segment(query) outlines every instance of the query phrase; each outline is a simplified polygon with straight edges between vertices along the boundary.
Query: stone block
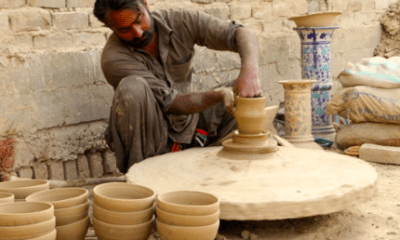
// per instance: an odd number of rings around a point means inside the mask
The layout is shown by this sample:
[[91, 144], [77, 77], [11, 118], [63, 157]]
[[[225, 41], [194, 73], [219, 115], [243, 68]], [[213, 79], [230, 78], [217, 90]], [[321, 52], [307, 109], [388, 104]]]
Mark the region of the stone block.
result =
[[64, 164], [64, 172], [65, 178], [67, 181], [71, 181], [79, 179], [78, 178], [77, 165], [75, 160], [69, 160], [71, 161], [66, 161], [62, 164]]
[[8, 13], [6, 12], [0, 12], [0, 31], [2, 32], [6, 32], [10, 30], [9, 20]]
[[272, 5], [268, 3], [261, 3], [263, 4], [259, 4], [252, 7], [252, 17], [256, 19], [269, 19], [272, 14]]
[[232, 1], [230, 0], [215, 0], [215, 2], [221, 2], [228, 3]]
[[96, 0], [66, 0], [66, 7], [69, 8], [77, 8], [94, 7], [94, 4]]
[[273, 16], [280, 17], [290, 17], [292, 14], [293, 2], [289, 1], [284, 1], [286, 2], [279, 2], [275, 3], [275, 1], [272, 6], [272, 12]]
[[31, 6], [37, 7], [52, 8], [64, 8], [66, 7], [66, 3], [65, 0], [27, 0], [27, 3]]
[[90, 175], [93, 178], [97, 178], [101, 177], [104, 173], [104, 169], [102, 164], [103, 160], [101, 154], [99, 153], [91, 153], [91, 152], [87, 154], [88, 162], [89, 163]]
[[89, 24], [91, 28], [99, 28], [105, 26], [104, 23], [100, 22], [94, 15], [92, 12], [90, 15], [89, 13]]
[[205, 8], [205, 12], [219, 19], [224, 20], [229, 20], [230, 10], [227, 4], [223, 3], [212, 3], [214, 4], [206, 5]]
[[54, 162], [49, 164], [49, 179], [56, 180], [65, 180], [64, 171], [64, 165], [62, 161], [56, 161]]
[[42, 35], [34, 36], [33, 39], [33, 44], [34, 48], [39, 49], [53, 49], [51, 48], [58, 49], [62, 48], [64, 49], [73, 47], [72, 41], [72, 37], [70, 34], [63, 32], [57, 32], [50, 34], [46, 35]]
[[24, 6], [26, 2], [26, 0], [4, 0], [0, 1], [0, 9], [3, 8], [7, 9], [10, 8], [19, 8]]
[[25, 167], [18, 169], [17, 172], [18, 177], [23, 178], [27, 178], [32, 179], [33, 175], [33, 171], [31, 167]]
[[308, 8], [308, 1], [306, 0], [296, 0], [293, 2], [294, 6], [294, 10], [292, 14], [293, 15], [300, 15], [307, 14], [309, 9]]
[[232, 4], [228, 7], [230, 7], [230, 13], [231, 11], [230, 17], [232, 20], [236, 20], [247, 19], [251, 17], [252, 13], [252, 9], [251, 5], [246, 5]]
[[50, 29], [51, 25], [51, 21], [50, 14], [48, 11], [44, 11], [30, 10], [25, 9], [14, 13], [9, 16], [10, 20], [10, 25], [12, 30], [17, 32], [24, 31], [37, 31], [46, 29]]
[[192, 0], [192, 2], [197, 3], [205, 3], [206, 4], [214, 2], [214, 0]]
[[77, 165], [79, 178], [83, 179], [90, 178], [90, 172], [88, 160], [85, 154], [79, 154], [77, 160]]
[[348, 6], [348, 2], [346, 1], [334, 1], [330, 2], [332, 10], [333, 11], [337, 11], [344, 12], [346, 11]]
[[359, 158], [366, 161], [380, 163], [391, 164], [395, 164], [400, 165], [400, 147], [384, 146], [372, 144], [363, 144], [360, 149], [360, 151]]
[[391, 2], [390, 0], [375, 0], [375, 6], [377, 10], [387, 9], [389, 6]]
[[242, 24], [247, 28], [251, 30], [253, 31], [251, 32], [263, 32], [264, 28], [264, 26], [261, 20], [253, 19], [246, 19], [248, 20], [244, 20]]
[[73, 43], [76, 46], [85, 47], [89, 48], [102, 47], [105, 45], [106, 41], [106, 37], [105, 33], [97, 33], [79, 32], [81, 33], [76, 33], [72, 35]]
[[375, 8], [375, 1], [373, 0], [364, 0], [362, 3], [362, 11], [364, 11], [375, 10], [376, 6]]
[[58, 29], [83, 29], [88, 27], [89, 25], [89, 20], [88, 15], [87, 13], [77, 12], [64, 12], [60, 13], [54, 13], [53, 16], [53, 26]]
[[216, 51], [210, 50], [205, 47], [197, 46], [196, 44], [195, 48], [196, 54], [193, 60], [193, 67], [195, 72], [207, 71], [211, 71], [214, 69], [217, 62], [216, 55]]
[[216, 52], [217, 60], [216, 64], [215, 66], [217, 71], [221, 71], [233, 69], [239, 69], [241, 66], [241, 62], [239, 54], [232, 52], [226, 51]]
[[33, 165], [34, 177], [36, 179], [48, 179], [49, 176], [48, 171], [48, 167], [46, 163], [37, 163]]
[[356, 1], [352, 1], [348, 3], [348, 7], [347, 10], [350, 11], [354, 12], [359, 11], [363, 10], [362, 9], [362, 2]]
[[113, 173], [116, 171], [117, 167], [117, 161], [114, 152], [111, 151], [111, 150], [107, 150], [103, 152], [102, 151], [103, 165], [104, 169], [104, 173]]

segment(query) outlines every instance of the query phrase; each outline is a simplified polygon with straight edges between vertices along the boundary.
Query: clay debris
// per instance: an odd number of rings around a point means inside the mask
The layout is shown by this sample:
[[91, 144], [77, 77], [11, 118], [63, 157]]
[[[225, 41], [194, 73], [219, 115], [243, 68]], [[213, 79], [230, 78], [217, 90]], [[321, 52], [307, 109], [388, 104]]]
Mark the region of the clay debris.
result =
[[385, 15], [381, 16], [380, 22], [383, 27], [383, 33], [381, 41], [378, 45], [374, 52], [374, 56], [380, 56], [388, 58], [394, 56], [400, 56], [400, 0], [396, 3], [392, 3], [389, 7]]

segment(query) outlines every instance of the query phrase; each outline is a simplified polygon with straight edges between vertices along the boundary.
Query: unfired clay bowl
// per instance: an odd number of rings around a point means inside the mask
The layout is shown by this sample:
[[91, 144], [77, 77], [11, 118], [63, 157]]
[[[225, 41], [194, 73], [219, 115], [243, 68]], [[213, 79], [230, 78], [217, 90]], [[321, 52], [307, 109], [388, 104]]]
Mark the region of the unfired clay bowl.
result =
[[178, 226], [204, 226], [213, 224], [219, 221], [219, 216], [220, 212], [219, 209], [216, 213], [209, 215], [205, 215], [197, 216], [187, 215], [175, 214], [164, 211], [157, 207], [156, 206], [156, 211], [157, 219], [162, 222], [166, 224]]
[[56, 240], [57, 234], [57, 233], [56, 229], [55, 229], [50, 232], [46, 234], [35, 238], [30, 238], [25, 240]]
[[54, 210], [54, 214], [56, 218], [56, 226], [59, 226], [69, 224], [76, 221], [80, 220], [84, 218], [88, 215], [88, 211], [90, 203], [90, 202], [89, 198], [86, 203], [78, 205], [72, 207], [62, 208], [58, 208]]
[[88, 229], [89, 227], [90, 219], [88, 214], [86, 217], [80, 220], [66, 225], [60, 226], [56, 226], [57, 234], [57, 240], [84, 240]]
[[97, 219], [98, 218], [93, 218], [93, 227], [97, 236], [99, 240], [147, 240], [152, 232], [154, 225], [155, 216], [153, 216], [151, 220], [144, 223], [131, 225], [119, 225], [106, 223]]
[[179, 214], [184, 215], [209, 215], [218, 212], [220, 203], [219, 199], [213, 195], [208, 193], [203, 192], [189, 191], [176, 191], [174, 192], [169, 192], [158, 195], [157, 200], [158, 207], [162, 210], [171, 213]]
[[14, 195], [12, 193], [6, 192], [0, 192], [0, 204], [3, 203], [7, 203], [14, 202]]
[[93, 190], [94, 203], [103, 208], [108, 210], [115, 211], [141, 211], [150, 208], [154, 203], [155, 195], [154, 191], [146, 187], [134, 184], [118, 182], [112, 182], [101, 184], [96, 186]]
[[88, 199], [89, 194], [87, 189], [81, 188], [56, 188], [58, 189], [53, 189], [35, 193], [26, 197], [26, 202], [47, 202], [53, 204], [55, 209], [61, 208], [72, 207], [77, 205], [86, 203]]
[[193, 227], [194, 226], [178, 226], [170, 225], [163, 223], [157, 219], [156, 221], [157, 231], [160, 236], [161, 240], [189, 240], [187, 239], [194, 240], [214, 240], [218, 232], [219, 224], [219, 220], [215, 223], [210, 225]]
[[14, 202], [12, 203], [8, 203], [0, 204], [0, 226], [16, 226], [33, 224], [38, 223], [45, 221], [51, 220], [54, 216], [54, 206], [48, 203], [32, 202]]
[[1, 239], [21, 239], [36, 238], [52, 231], [55, 227], [55, 217], [51, 218], [53, 219], [48, 220], [38, 223], [28, 225], [16, 226], [0, 226], [0, 233]]
[[27, 196], [36, 192], [42, 191], [48, 189], [49, 189], [49, 182], [44, 180], [18, 180], [16, 181], [11, 181], [1, 182], [0, 185], [0, 191], [3, 192], [9, 192], [14, 194], [15, 199], [25, 199]]
[[122, 225], [130, 225], [143, 223], [149, 221], [152, 217], [154, 213], [155, 205], [154, 205], [150, 208], [141, 211], [125, 212], [111, 211], [103, 208], [99, 206], [95, 203], [93, 203], [93, 216], [99, 220], [102, 221], [106, 223]]
[[291, 20], [295, 22], [298, 28], [299, 27], [326, 27], [333, 26], [334, 24], [334, 20], [336, 16], [342, 14], [341, 12], [317, 12], [319, 13], [315, 13], [299, 16], [295, 16], [288, 19]]

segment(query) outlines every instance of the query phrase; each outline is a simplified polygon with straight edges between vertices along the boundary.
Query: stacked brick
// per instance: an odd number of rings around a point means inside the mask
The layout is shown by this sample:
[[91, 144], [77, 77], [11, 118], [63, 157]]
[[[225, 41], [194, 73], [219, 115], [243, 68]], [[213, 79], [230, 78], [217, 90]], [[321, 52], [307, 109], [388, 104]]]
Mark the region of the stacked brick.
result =
[[17, 175], [22, 178], [47, 179], [72, 181], [74, 180], [92, 178], [98, 178], [118, 172], [116, 165], [116, 159], [114, 153], [109, 150], [105, 150], [100, 152], [96, 151], [89, 151], [85, 154], [78, 155], [77, 159], [65, 161], [54, 161], [50, 160], [37, 163], [34, 163], [33, 166], [24, 166], [16, 170]]
[[[95, 0], [1, 0], [0, 5], [0, 112], [0, 136], [4, 136], [6, 132], [14, 132], [17, 141], [16, 152], [16, 170], [21, 177], [68, 180], [98, 177], [113, 171], [115, 164], [104, 160], [109, 158], [109, 153], [97, 150], [105, 145], [103, 133], [106, 126], [113, 93], [113, 89], [107, 84], [101, 71], [100, 64], [101, 51], [111, 31], [96, 19], [92, 13]], [[151, 10], [173, 8], [195, 9], [206, 12], [224, 21], [234, 20], [251, 29], [258, 37], [260, 48], [260, 80], [268, 105], [277, 104], [283, 100], [283, 89], [277, 82], [281, 80], [301, 78], [300, 51], [300, 39], [293, 29], [294, 23], [286, 19], [291, 16], [300, 15], [318, 11], [320, 0], [146, 0]], [[381, 30], [379, 19], [393, 0], [336, 0], [334, 1], [322, 1], [321, 11], [340, 11], [344, 13], [337, 18], [336, 24], [341, 28], [335, 31], [332, 46], [332, 74], [335, 78], [347, 62], [373, 56], [373, 52], [381, 37]], [[199, 47], [194, 62], [194, 82], [190, 90], [204, 90], [223, 82], [237, 78], [241, 65], [239, 55], [229, 52], [218, 52]]]

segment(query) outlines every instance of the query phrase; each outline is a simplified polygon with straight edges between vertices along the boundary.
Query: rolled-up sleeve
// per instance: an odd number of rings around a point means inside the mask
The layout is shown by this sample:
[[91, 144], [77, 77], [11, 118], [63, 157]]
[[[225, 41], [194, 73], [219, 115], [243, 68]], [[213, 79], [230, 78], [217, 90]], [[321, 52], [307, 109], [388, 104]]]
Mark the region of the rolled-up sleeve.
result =
[[187, 32], [193, 42], [201, 46], [216, 50], [225, 50], [237, 52], [237, 47], [235, 39], [235, 33], [236, 29], [243, 26], [239, 24], [234, 21], [223, 21], [208, 14], [200, 11], [182, 11], [182, 21], [185, 22], [183, 31]]

